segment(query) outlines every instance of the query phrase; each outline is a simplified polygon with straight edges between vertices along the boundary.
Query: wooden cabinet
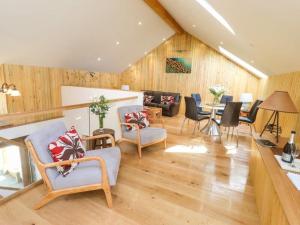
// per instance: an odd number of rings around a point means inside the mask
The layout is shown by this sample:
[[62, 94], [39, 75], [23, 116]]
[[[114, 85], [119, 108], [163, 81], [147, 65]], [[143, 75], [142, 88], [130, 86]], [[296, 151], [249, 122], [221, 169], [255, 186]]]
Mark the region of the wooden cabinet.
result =
[[250, 177], [255, 189], [256, 202], [261, 222], [261, 225], [300, 225], [300, 192], [295, 188], [286, 175], [286, 172], [280, 168], [274, 157], [273, 151], [269, 148], [262, 147], [253, 142], [254, 147], [251, 154], [250, 165]]

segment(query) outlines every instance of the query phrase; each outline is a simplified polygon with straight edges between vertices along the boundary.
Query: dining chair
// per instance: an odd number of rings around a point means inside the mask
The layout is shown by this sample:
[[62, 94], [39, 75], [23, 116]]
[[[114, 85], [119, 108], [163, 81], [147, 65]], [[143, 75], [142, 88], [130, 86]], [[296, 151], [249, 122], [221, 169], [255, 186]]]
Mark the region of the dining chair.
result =
[[[258, 106], [264, 101], [259, 100], [256, 100], [254, 104], [252, 106], [249, 112], [247, 117], [240, 116], [239, 118], [239, 122], [242, 123], [243, 123], [247, 124], [250, 128], [251, 136], [253, 136], [253, 130], [254, 129], [255, 132], [255, 128], [254, 124], [256, 120], [257, 114], [259, 109]], [[253, 129], [251, 128], [253, 127]]]
[[[116, 147], [114, 139], [111, 135], [107, 134], [81, 138], [81, 140], [86, 141], [103, 137], [111, 138], [112, 147], [99, 150], [88, 150], [83, 158], [54, 162], [48, 150], [48, 145], [62, 135], [67, 131], [63, 121], [59, 121], [53, 123], [38, 130], [30, 135], [25, 139], [25, 143], [36, 165], [47, 188], [47, 193], [40, 202], [35, 205], [35, 209], [38, 209], [42, 207], [59, 196], [88, 191], [103, 189], [105, 194], [106, 200], [109, 208], [112, 208], [112, 199], [110, 187], [116, 185], [121, 157], [120, 149]], [[79, 163], [75, 169], [71, 173], [66, 176], [61, 175], [56, 168], [57, 166], [70, 165], [77, 162]]]
[[[242, 105], [242, 102], [228, 102], [225, 107], [223, 115], [222, 115], [220, 120], [218, 119], [214, 119], [214, 120], [218, 126], [218, 127], [222, 127], [220, 126], [227, 128], [227, 138], [228, 138], [230, 130], [230, 128], [233, 128], [232, 135], [234, 131], [234, 128], [237, 128], [237, 145], [238, 147], [239, 139], [238, 127], [239, 123], [239, 117]], [[220, 136], [220, 141], [221, 139], [222, 133], [221, 129], [219, 132]]]
[[[233, 96], [229, 95], [224, 95], [221, 97], [220, 104], [227, 104], [228, 102], [232, 102], [233, 100]], [[222, 116], [222, 115], [224, 112], [224, 110], [218, 110], [216, 113], [216, 115], [221, 116]]]
[[[121, 132], [121, 138], [119, 142], [124, 141], [135, 144], [137, 145], [138, 155], [140, 159], [142, 156], [142, 148], [162, 142], [164, 143], [164, 147], [166, 148], [167, 144], [167, 133], [166, 129], [157, 127], [147, 127], [140, 129], [138, 124], [134, 123], [126, 123], [125, 118], [125, 113], [139, 112], [144, 110], [144, 107], [141, 105], [131, 105], [127, 106], [123, 106], [118, 108], [118, 112], [119, 116]], [[130, 126], [137, 128], [136, 129], [129, 131], [125, 127]]]
[[209, 116], [205, 115], [202, 115], [198, 113], [196, 102], [194, 98], [192, 97], [188, 97], [186, 96], [184, 97], [185, 101], [185, 117], [182, 124], [180, 132], [181, 134], [186, 120], [191, 120], [195, 122], [194, 128], [193, 131], [193, 135], [195, 132], [196, 126], [199, 125], [200, 127], [200, 123], [202, 120], [209, 119]]
[[198, 114], [203, 115], [209, 115], [212, 113], [207, 111], [206, 110], [205, 112], [201, 106], [201, 101], [202, 103], [201, 97], [199, 93], [192, 93], [191, 95], [192, 99], [193, 97], [196, 103]]

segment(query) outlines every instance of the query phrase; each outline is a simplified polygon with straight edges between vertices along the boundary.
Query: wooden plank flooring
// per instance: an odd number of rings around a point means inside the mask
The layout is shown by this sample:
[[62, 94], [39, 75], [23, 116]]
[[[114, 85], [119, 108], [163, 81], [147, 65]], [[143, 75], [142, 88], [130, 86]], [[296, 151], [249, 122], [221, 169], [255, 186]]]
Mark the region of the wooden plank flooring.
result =
[[76, 194], [59, 198], [37, 211], [32, 209], [33, 205], [40, 199], [45, 192], [45, 187], [41, 185], [18, 197], [0, 206], [0, 225], [42, 225], [71, 225], [82, 224], [87, 225], [98, 224], [121, 225], [131, 224], [154, 225], [236, 225], [241, 224], [258, 225], [259, 221], [254, 196], [253, 188], [248, 179], [248, 164], [251, 148], [251, 139], [248, 135], [240, 137], [240, 145], [238, 149], [235, 148], [235, 139], [227, 141], [224, 135], [222, 146], [218, 141], [200, 134], [192, 135], [192, 123], [186, 126], [183, 135], [178, 134], [183, 117], [165, 118], [165, 125], [168, 131], [168, 147], [165, 151], [162, 144], [146, 148], [143, 152], [143, 158], [139, 161], [134, 144], [120, 143], [122, 151], [122, 159], [117, 186], [112, 188], [114, 209], [107, 208], [103, 191], [98, 191]]

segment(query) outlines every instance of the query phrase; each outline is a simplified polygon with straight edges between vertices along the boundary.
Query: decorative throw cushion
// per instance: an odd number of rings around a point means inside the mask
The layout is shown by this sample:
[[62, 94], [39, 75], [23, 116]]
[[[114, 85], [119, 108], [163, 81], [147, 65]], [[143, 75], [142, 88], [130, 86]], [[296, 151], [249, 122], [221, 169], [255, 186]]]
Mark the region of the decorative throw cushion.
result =
[[[139, 111], [141, 112], [137, 112], [127, 113], [125, 115], [125, 122], [128, 123], [133, 123], [138, 125], [140, 129], [150, 126], [149, 125], [148, 115], [146, 111]], [[136, 130], [136, 127], [133, 127], [128, 125], [126, 128], [129, 132], [130, 131]]]
[[161, 96], [161, 104], [165, 104], [169, 105], [170, 104], [175, 103], [175, 99], [174, 96]]
[[144, 95], [144, 103], [148, 104], [152, 102], [154, 98], [154, 96], [148, 95]]
[[[66, 132], [55, 141], [50, 143], [48, 147], [49, 150], [54, 162], [58, 162], [62, 161], [75, 159], [79, 158], [83, 158], [86, 152], [86, 151], [78, 134], [75, 128], [73, 126], [71, 129]], [[78, 164], [79, 163], [73, 163], [70, 165], [57, 166], [57, 168], [58, 172], [64, 176], [68, 175]]]

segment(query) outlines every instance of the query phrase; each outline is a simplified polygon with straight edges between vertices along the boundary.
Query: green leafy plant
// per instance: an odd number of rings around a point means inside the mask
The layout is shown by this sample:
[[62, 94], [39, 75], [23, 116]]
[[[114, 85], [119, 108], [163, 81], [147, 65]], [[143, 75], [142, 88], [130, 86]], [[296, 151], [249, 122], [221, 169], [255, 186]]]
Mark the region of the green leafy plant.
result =
[[93, 113], [98, 116], [99, 120], [99, 128], [102, 129], [103, 129], [103, 122], [106, 115], [110, 108], [109, 103], [109, 102], [102, 94], [100, 97], [96, 97], [93, 99], [93, 103], [90, 104], [89, 108], [91, 111]]
[[213, 103], [215, 104], [219, 103], [220, 99], [220, 98], [225, 92], [225, 88], [223, 86], [219, 85], [216, 85], [210, 88], [209, 89], [210, 92], [214, 97]]

